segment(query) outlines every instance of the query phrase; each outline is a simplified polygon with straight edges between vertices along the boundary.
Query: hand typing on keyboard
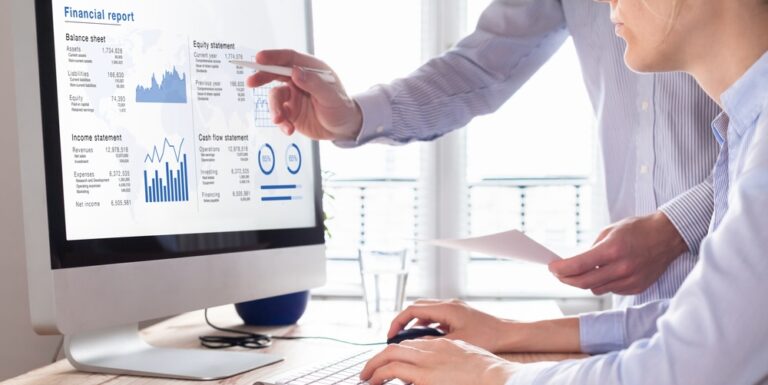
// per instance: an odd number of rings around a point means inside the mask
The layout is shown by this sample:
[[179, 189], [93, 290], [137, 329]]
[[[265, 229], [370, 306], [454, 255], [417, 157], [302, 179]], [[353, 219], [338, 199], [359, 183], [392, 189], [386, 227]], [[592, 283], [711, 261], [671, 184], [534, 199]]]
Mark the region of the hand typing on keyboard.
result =
[[409, 340], [396, 345], [390, 345], [382, 351], [369, 350], [356, 352], [345, 357], [321, 364], [293, 371], [273, 381], [255, 383], [254, 385], [358, 385], [363, 384], [378, 385], [382, 384], [395, 385], [413, 384], [422, 385], [503, 385], [522, 364], [507, 361], [484, 350], [461, 341], [453, 341], [445, 339], [433, 340]]
[[379, 385], [385, 383], [388, 379], [397, 378], [405, 382], [420, 385], [478, 385], [504, 385], [522, 364], [507, 361], [485, 350], [462, 341], [455, 341], [441, 338], [432, 340], [409, 340], [396, 345], [390, 345], [367, 362], [360, 374], [360, 379], [371, 385]]
[[[258, 382], [253, 385], [310, 385], [358, 385], [364, 383], [359, 379], [360, 372], [365, 364], [377, 352], [372, 350], [358, 351], [351, 355], [327, 362], [322, 364], [300, 369], [279, 377], [277, 380], [269, 382]], [[405, 383], [398, 381], [389, 381], [388, 384], [396, 385]]]

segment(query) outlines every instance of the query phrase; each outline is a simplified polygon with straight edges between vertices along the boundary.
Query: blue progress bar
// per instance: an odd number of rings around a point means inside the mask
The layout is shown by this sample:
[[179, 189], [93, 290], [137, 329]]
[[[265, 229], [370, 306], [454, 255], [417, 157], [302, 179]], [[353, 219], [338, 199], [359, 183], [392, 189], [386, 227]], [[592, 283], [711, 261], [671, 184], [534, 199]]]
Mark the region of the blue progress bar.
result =
[[272, 196], [268, 197], [262, 197], [261, 200], [264, 201], [288, 201], [292, 200], [292, 197], [288, 196]]
[[259, 188], [261, 188], [261, 190], [280, 190], [293, 189], [297, 189], [297, 185], [263, 185]]

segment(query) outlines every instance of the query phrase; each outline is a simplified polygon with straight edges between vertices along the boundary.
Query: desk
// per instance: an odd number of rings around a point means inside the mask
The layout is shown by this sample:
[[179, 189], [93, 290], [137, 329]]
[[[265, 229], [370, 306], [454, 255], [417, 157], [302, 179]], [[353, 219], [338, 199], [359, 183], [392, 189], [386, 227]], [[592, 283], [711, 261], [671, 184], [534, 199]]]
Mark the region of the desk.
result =
[[[248, 328], [253, 331], [278, 335], [327, 336], [359, 342], [377, 342], [386, 332], [383, 325], [373, 329], [366, 329], [364, 311], [360, 301], [334, 301], [312, 300], [307, 312], [298, 325], [276, 328]], [[257, 381], [285, 371], [323, 361], [361, 348], [325, 340], [274, 341], [271, 347], [260, 351], [281, 355], [286, 358], [283, 362], [222, 380], [207, 382], [214, 384], [238, 384], [249, 385]], [[122, 385], [187, 384], [201, 385], [200, 381], [182, 381], [162, 379], [77, 372], [65, 359], [1, 383], [3, 385], [95, 385], [99, 384]], [[195, 311], [175, 317], [142, 330], [143, 337], [153, 345], [166, 347], [200, 348], [197, 336], [217, 334], [205, 324], [202, 311]], [[524, 301], [520, 302], [489, 302], [471, 303], [476, 307], [503, 317], [527, 320], [550, 318], [561, 315], [554, 301]], [[232, 306], [210, 309], [209, 317], [215, 325], [227, 327], [243, 327]], [[508, 354], [503, 356], [511, 360], [522, 362], [548, 361], [584, 357], [576, 354]]]

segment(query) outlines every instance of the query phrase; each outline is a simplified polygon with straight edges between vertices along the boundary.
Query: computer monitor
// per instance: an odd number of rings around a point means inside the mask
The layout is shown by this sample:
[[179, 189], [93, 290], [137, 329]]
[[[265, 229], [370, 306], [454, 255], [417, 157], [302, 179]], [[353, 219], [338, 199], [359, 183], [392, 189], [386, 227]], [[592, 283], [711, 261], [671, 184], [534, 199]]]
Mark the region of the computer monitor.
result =
[[318, 144], [299, 136], [286, 137], [270, 122], [267, 87], [251, 90], [244, 83], [249, 71], [231, 64], [230, 60], [253, 60], [257, 51], [277, 47], [311, 51], [311, 19], [309, 0], [35, 0], [13, 0], [15, 75], [30, 302], [34, 329], [41, 334], [65, 334], [65, 353], [74, 366], [81, 370], [198, 379], [221, 378], [281, 359], [256, 353], [157, 349], [138, 339], [137, 322], [202, 308], [300, 291], [325, 284], [325, 265]]

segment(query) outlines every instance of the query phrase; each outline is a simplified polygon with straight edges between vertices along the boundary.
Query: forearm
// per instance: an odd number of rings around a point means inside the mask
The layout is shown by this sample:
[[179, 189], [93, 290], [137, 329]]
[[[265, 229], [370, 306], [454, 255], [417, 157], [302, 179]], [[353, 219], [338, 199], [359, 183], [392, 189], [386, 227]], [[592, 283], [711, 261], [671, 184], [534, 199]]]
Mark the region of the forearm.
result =
[[[768, 260], [765, 256], [763, 244], [768, 226], [768, 220], [762, 211], [768, 204], [768, 172], [752, 171], [752, 179], [744, 178], [736, 183], [736, 192], [732, 193], [732, 205], [718, 229], [702, 243], [701, 260], [669, 305], [669, 309], [656, 323], [658, 330], [652, 337], [640, 339], [624, 350], [577, 361], [567, 361], [559, 364], [537, 365], [522, 369], [513, 375], [506, 384], [641, 384], [747, 384], [762, 383], [768, 376], [765, 364], [768, 360], [768, 331], [765, 326], [768, 313], [763, 294], [767, 291]], [[768, 157], [766, 150], [762, 158], [753, 155], [753, 160], [765, 162]]]
[[652, 336], [656, 331], [656, 321], [668, 310], [669, 300], [664, 299], [651, 302], [644, 304], [621, 309], [598, 312], [583, 313], [579, 316], [580, 350], [585, 353], [597, 354], [620, 350], [626, 348], [635, 341]]
[[566, 353], [577, 352], [596, 354], [624, 349], [637, 340], [650, 337], [657, 331], [656, 322], [666, 311], [669, 305], [669, 300], [659, 300], [621, 310], [613, 310], [585, 313], [577, 317], [568, 317], [532, 322], [502, 321], [499, 343], [494, 351], [498, 353], [514, 352]]
[[695, 186], [659, 208], [667, 217], [674, 226], [686, 244], [686, 250], [698, 255], [700, 243], [707, 234], [712, 215], [714, 209], [712, 179], [710, 178]]
[[388, 143], [405, 143], [416, 140], [430, 140], [463, 126], [476, 116], [493, 112], [513, 94], [557, 51], [567, 36], [560, 2], [555, 0], [541, 0], [533, 2], [494, 1], [482, 16], [475, 32], [457, 44], [455, 48], [443, 55], [428, 62], [411, 75], [386, 85], [378, 86], [355, 97], [363, 115], [362, 131], [354, 142], [336, 142], [338, 146], [349, 147], [369, 142]]
[[654, 230], [653, 234], [647, 235], [654, 237], [654, 242], [648, 243], [653, 249], [648, 251], [653, 254], [670, 260], [667, 263], [671, 263], [676, 257], [689, 250], [688, 243], [672, 221], [662, 210], [650, 215], [649, 219]]
[[502, 330], [496, 353], [527, 352], [552, 353], [556, 352], [561, 353], [580, 352], [579, 317], [566, 317], [556, 319], [530, 322], [503, 321]]

